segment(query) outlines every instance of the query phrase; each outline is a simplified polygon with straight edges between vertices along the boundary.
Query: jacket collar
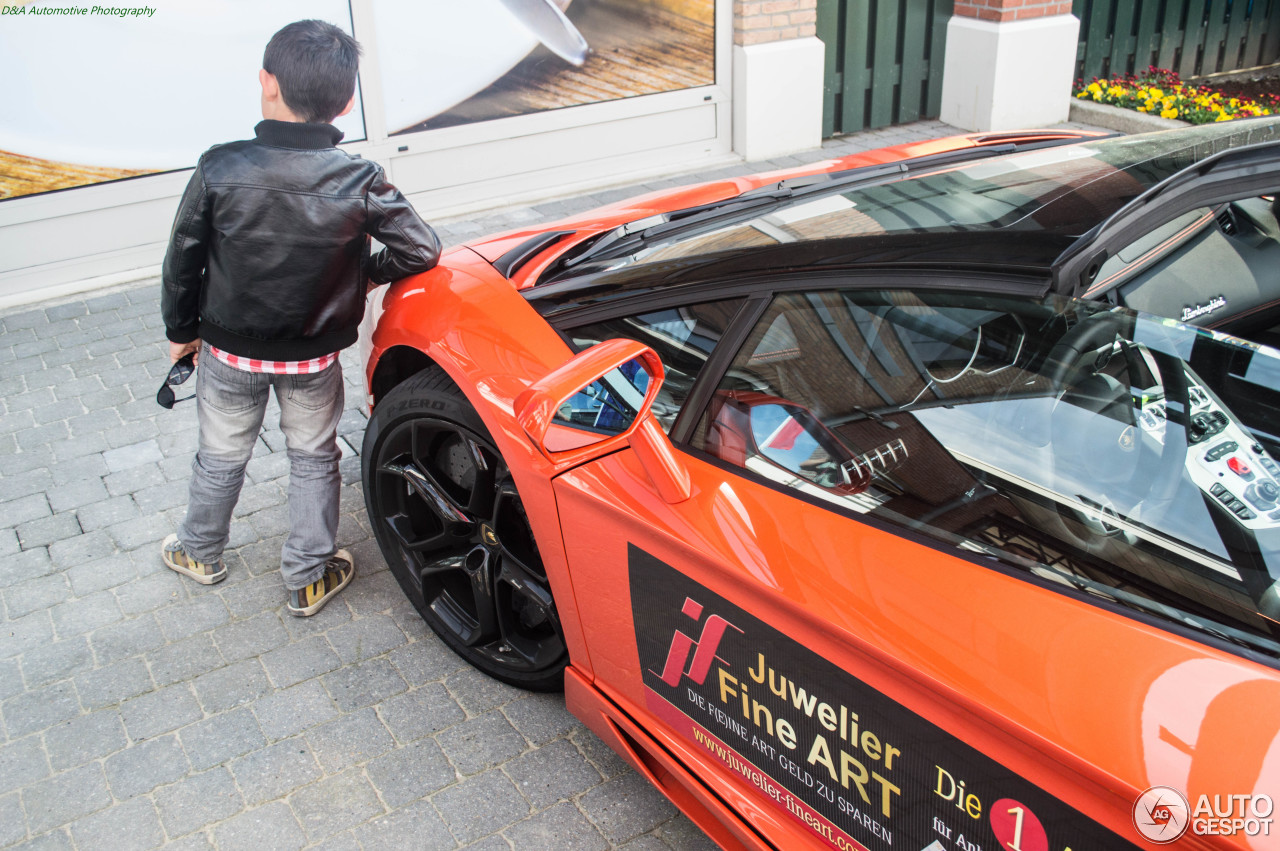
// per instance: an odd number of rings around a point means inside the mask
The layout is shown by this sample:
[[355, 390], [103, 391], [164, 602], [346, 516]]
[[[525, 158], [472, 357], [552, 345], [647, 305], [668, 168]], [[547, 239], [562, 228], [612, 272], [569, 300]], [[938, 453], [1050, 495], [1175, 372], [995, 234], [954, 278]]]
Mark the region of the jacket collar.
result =
[[324, 149], [334, 147], [343, 137], [343, 132], [330, 124], [285, 122], [276, 120], [263, 120], [256, 125], [255, 130], [257, 141], [270, 146], [310, 150]]

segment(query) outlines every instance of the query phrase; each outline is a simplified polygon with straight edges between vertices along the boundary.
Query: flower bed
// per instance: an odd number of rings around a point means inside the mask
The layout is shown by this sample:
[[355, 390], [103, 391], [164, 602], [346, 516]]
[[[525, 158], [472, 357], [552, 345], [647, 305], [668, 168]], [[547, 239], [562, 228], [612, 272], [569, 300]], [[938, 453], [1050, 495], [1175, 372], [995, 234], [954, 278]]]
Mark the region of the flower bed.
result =
[[1094, 79], [1088, 83], [1078, 80], [1073, 92], [1076, 98], [1117, 106], [1169, 119], [1179, 119], [1192, 124], [1201, 124], [1280, 112], [1280, 95], [1270, 94], [1254, 99], [1232, 97], [1210, 86], [1193, 86], [1183, 83], [1176, 72], [1151, 66], [1141, 75], [1130, 74], [1109, 79]]

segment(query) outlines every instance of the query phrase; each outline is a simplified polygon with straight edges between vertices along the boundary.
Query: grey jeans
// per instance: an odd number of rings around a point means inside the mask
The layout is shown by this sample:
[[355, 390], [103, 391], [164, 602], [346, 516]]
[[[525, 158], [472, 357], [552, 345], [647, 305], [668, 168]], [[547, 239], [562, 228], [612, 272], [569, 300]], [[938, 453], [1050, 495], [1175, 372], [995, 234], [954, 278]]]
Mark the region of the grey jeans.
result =
[[241, 371], [217, 360], [204, 345], [200, 354], [196, 391], [199, 431], [199, 447], [192, 468], [186, 517], [178, 534], [188, 556], [208, 564], [220, 558], [228, 541], [231, 518], [264, 417], [271, 387], [275, 390], [290, 467], [289, 494], [290, 532], [282, 548], [281, 571], [286, 589], [297, 590], [319, 579], [335, 547], [341, 479], [336, 434], [345, 401], [341, 365], [336, 361], [322, 372], [303, 375], [279, 375]]

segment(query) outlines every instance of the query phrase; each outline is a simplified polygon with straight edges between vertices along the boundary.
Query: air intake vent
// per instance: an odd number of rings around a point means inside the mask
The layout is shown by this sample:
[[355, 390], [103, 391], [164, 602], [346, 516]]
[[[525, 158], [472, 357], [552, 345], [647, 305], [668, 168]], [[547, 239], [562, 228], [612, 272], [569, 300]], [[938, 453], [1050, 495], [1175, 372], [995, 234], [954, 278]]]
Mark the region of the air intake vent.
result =
[[1238, 228], [1229, 208], [1224, 207], [1216, 216], [1216, 220], [1223, 234], [1230, 236], [1236, 235]]

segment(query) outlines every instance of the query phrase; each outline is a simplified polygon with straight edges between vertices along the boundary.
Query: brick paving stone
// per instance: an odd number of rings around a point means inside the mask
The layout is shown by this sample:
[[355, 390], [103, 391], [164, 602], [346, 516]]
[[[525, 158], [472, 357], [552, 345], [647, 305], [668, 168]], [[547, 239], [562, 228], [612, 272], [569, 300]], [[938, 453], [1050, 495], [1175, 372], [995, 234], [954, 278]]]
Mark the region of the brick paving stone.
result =
[[179, 732], [181, 743], [194, 770], [199, 771], [229, 762], [235, 758], [265, 747], [267, 743], [252, 712], [246, 708], [238, 708], [183, 727]]
[[345, 712], [376, 704], [406, 690], [407, 685], [387, 659], [375, 659], [365, 662], [347, 666], [323, 676], [321, 680], [339, 710]]
[[420, 640], [391, 652], [388, 657], [406, 681], [413, 685], [417, 685], [442, 680], [466, 668], [466, 663], [433, 635], [425, 640]]
[[305, 740], [299, 737], [284, 740], [232, 760], [228, 765], [248, 804], [254, 805], [280, 798], [324, 776]]
[[75, 514], [67, 512], [25, 522], [17, 526], [16, 530], [21, 546], [25, 549], [46, 546], [80, 536], [83, 531]]
[[20, 662], [16, 659], [0, 660], [0, 701], [22, 692], [25, 688], [22, 679]]
[[[37, 548], [35, 549], [11, 553], [0, 559], [0, 588], [6, 588], [28, 580], [46, 576], [54, 572], [55, 568], [49, 557], [47, 548]], [[16, 534], [9, 530], [12, 539], [16, 547]]]
[[491, 712], [448, 728], [437, 735], [436, 739], [452, 763], [463, 776], [476, 774], [506, 762], [522, 752], [527, 747], [525, 742], [500, 712]]
[[181, 781], [158, 789], [153, 795], [164, 829], [169, 837], [178, 837], [224, 819], [238, 812], [243, 806], [242, 799], [227, 769], [219, 767], [200, 774], [190, 775]]
[[116, 705], [123, 701], [152, 690], [155, 686], [146, 663], [140, 658], [131, 658], [79, 674], [73, 680], [82, 705], [89, 710]]
[[[186, 593], [182, 583], [191, 581], [170, 570], [166, 570], [137, 579], [113, 590], [120, 608], [127, 616], [150, 612], [186, 598]], [[154, 554], [155, 560], [160, 561], [160, 548], [156, 547]]]
[[327, 637], [330, 644], [344, 663], [353, 663], [379, 656], [406, 643], [406, 637], [392, 619], [384, 615], [372, 615], [355, 619], [349, 623], [329, 631]]
[[25, 652], [21, 657], [22, 679], [27, 688], [34, 688], [64, 679], [94, 667], [94, 660], [87, 641], [82, 635], [61, 641], [57, 641], [33, 648]]
[[0, 794], [20, 789], [50, 776], [51, 772], [46, 753], [42, 746], [41, 739], [39, 735], [32, 735], [0, 745]]
[[48, 548], [49, 557], [56, 567], [67, 569], [115, 553], [115, 547], [109, 536], [104, 532], [99, 530], [52, 543]]
[[170, 734], [161, 737], [139, 742], [105, 760], [104, 768], [112, 793], [117, 800], [123, 800], [150, 792], [159, 786], [181, 780], [190, 772], [190, 765], [176, 735]]
[[276, 688], [286, 688], [308, 679], [319, 676], [341, 667], [342, 662], [323, 636], [313, 636], [296, 640], [292, 643], [264, 654], [261, 660]]
[[48, 501], [51, 508], [55, 511], [61, 512], [70, 510], [107, 499], [109, 495], [101, 479], [97, 478], [86, 478], [59, 487], [51, 488], [48, 492]]
[[42, 493], [34, 493], [18, 499], [13, 499], [0, 503], [0, 517], [5, 526], [11, 528], [36, 519], [47, 517], [51, 514], [51, 502], [52, 496], [47, 497]]
[[0, 847], [8, 847], [17, 843], [27, 836], [25, 818], [22, 811], [19, 793], [14, 792], [6, 795], [0, 795]]
[[71, 585], [72, 591], [78, 596], [84, 596], [121, 585], [137, 577], [137, 573], [131, 558], [125, 553], [116, 553], [104, 558], [78, 565], [67, 570], [66, 575]]
[[282, 802], [274, 802], [264, 806], [243, 812], [215, 827], [212, 832], [219, 851], [261, 851], [266, 848], [275, 851], [293, 851], [306, 845], [306, 837], [289, 806]]
[[80, 507], [76, 512], [81, 528], [87, 532], [135, 519], [140, 516], [139, 509], [130, 495], [111, 498]]
[[[90, 449], [81, 455], [68, 459], [64, 457], [47, 469], [55, 485], [59, 486], [88, 478], [95, 477], [99, 478], [108, 473], [106, 463], [100, 454], [101, 450]], [[94, 440], [90, 439], [82, 442], [91, 446]]]
[[30, 451], [22, 451], [7, 455], [0, 455], [0, 476], [9, 477], [33, 470], [50, 467], [54, 460], [53, 452], [46, 446]]
[[[16, 555], [22, 551], [15, 531], [11, 527], [6, 529], [0, 529], [0, 558]], [[47, 550], [45, 552], [47, 556]]]
[[7, 618], [13, 620], [22, 618], [32, 613], [47, 610], [68, 597], [68, 584], [65, 576], [60, 574], [42, 576], [7, 588], [3, 593]]
[[63, 681], [37, 689], [25, 691], [5, 701], [0, 707], [9, 737], [17, 738], [46, 729], [54, 725], [75, 717], [81, 712], [74, 687], [70, 681]]
[[143, 441], [130, 445], [115, 447], [103, 453], [108, 469], [113, 473], [118, 472], [146, 464], [159, 462], [164, 458], [156, 441], [152, 439]]
[[441, 818], [427, 801], [420, 801], [409, 806], [368, 822], [354, 831], [364, 851], [399, 851], [406, 848], [413, 848], [417, 851], [445, 851], [456, 848], [456, 843]]
[[372, 787], [359, 771], [352, 769], [304, 788], [290, 796], [290, 803], [302, 824], [309, 840], [314, 842], [362, 823], [383, 813], [384, 808]]
[[570, 739], [597, 769], [607, 778], [612, 778], [631, 771], [630, 767], [620, 756], [584, 727], [570, 735]]
[[332, 700], [319, 680], [310, 680], [301, 684], [266, 695], [254, 703], [252, 708], [262, 731], [269, 741], [284, 739], [337, 716], [338, 712]]
[[398, 583], [389, 571], [373, 572], [366, 572], [364, 563], [354, 551], [352, 556], [356, 558], [358, 573], [347, 593], [348, 602], [355, 614], [362, 615], [383, 612], [405, 601], [405, 596]]
[[33, 834], [40, 834], [111, 805], [111, 800], [101, 766], [96, 763], [91, 763], [28, 786], [22, 790], [23, 807], [27, 815], [29, 831]]
[[462, 708], [470, 715], [480, 714], [505, 704], [517, 698], [525, 696], [526, 692], [493, 679], [473, 668], [467, 667], [449, 676], [445, 681], [446, 686]]
[[148, 653], [147, 657], [153, 677], [158, 685], [163, 686], [190, 681], [206, 673], [225, 667], [227, 663], [208, 634], [199, 634], [184, 640], [167, 644]]
[[401, 744], [412, 742], [434, 734], [465, 719], [465, 714], [442, 684], [430, 683], [421, 687], [385, 700], [378, 707], [378, 711], [387, 727]]
[[201, 633], [209, 631], [229, 621], [229, 613], [220, 596], [215, 593], [210, 593], [192, 600], [175, 604], [157, 611], [155, 617], [167, 640], [176, 641]]
[[540, 746], [581, 727], [581, 723], [565, 708], [563, 695], [556, 694], [533, 694], [508, 703], [502, 709], [503, 713], [517, 730], [534, 746]]
[[[45, 468], [38, 468], [11, 475], [5, 476], [5, 492], [7, 499], [14, 500], [33, 495], [45, 494], [54, 481], [51, 471]], [[6, 526], [10, 525], [14, 521], [6, 521]]]
[[500, 770], [495, 769], [464, 780], [435, 794], [431, 800], [454, 836], [460, 843], [469, 843], [525, 818], [529, 812], [529, 804], [512, 783]]
[[55, 631], [60, 638], [83, 634], [121, 620], [124, 616], [115, 596], [109, 591], [101, 591], [57, 604], [50, 611]]
[[670, 818], [675, 812], [674, 806], [639, 774], [629, 773], [615, 778], [589, 791], [579, 799], [579, 805], [610, 842], [618, 844], [648, 831]]
[[169, 524], [157, 521], [154, 516], [141, 516], [134, 519], [124, 521], [105, 528], [115, 546], [122, 550], [132, 551], [142, 548], [147, 548], [155, 561], [159, 561], [160, 542], [173, 530]]
[[84, 478], [86, 468], [98, 466], [100, 461], [102, 467], [106, 468], [106, 461], [101, 454], [111, 449], [105, 433], [95, 433], [56, 441], [50, 444], [49, 448], [59, 464], [65, 463], [76, 466], [75, 474], [68, 478]]
[[313, 753], [326, 774], [337, 773], [350, 766], [362, 763], [381, 755], [395, 747], [395, 741], [373, 708], [366, 708], [340, 717], [308, 730], [306, 737]]
[[259, 656], [263, 653], [288, 643], [289, 636], [280, 622], [280, 615], [273, 611], [256, 614], [247, 618], [229, 623], [214, 630], [212, 636], [223, 655], [230, 661]]
[[[233, 587], [229, 587], [221, 591], [221, 596], [233, 619], [240, 619], [269, 610], [273, 612], [283, 606], [287, 596], [278, 571], [273, 571], [268, 574], [243, 581]], [[315, 617], [321, 617], [334, 604], [330, 604]]]
[[0, 658], [10, 658], [29, 648], [38, 646], [45, 642], [52, 640], [52, 625], [47, 611], [38, 611], [17, 620], [6, 620], [0, 628]]
[[434, 740], [424, 739], [406, 746], [401, 746], [365, 764], [365, 773], [378, 791], [382, 799], [389, 807], [396, 808], [436, 791], [454, 782], [459, 775]]
[[609, 844], [601, 834], [572, 803], [560, 803], [506, 828], [504, 834], [515, 848], [556, 848], [565, 851], [596, 851], [610, 848]]
[[152, 614], [144, 614], [139, 617], [129, 618], [117, 623], [95, 630], [89, 637], [99, 663], [104, 665], [146, 652], [162, 646], [165, 642], [164, 636]]
[[188, 685], [179, 684], [127, 700], [121, 704], [120, 711], [130, 738], [136, 741], [151, 738], [169, 732], [201, 718], [202, 712]]
[[536, 810], [548, 807], [561, 800], [568, 800], [600, 784], [602, 779], [599, 771], [567, 740], [560, 740], [512, 759], [506, 766], [507, 773]]
[[272, 689], [259, 659], [251, 658], [212, 671], [196, 678], [193, 684], [198, 698], [206, 713], [213, 714], [252, 702]]

